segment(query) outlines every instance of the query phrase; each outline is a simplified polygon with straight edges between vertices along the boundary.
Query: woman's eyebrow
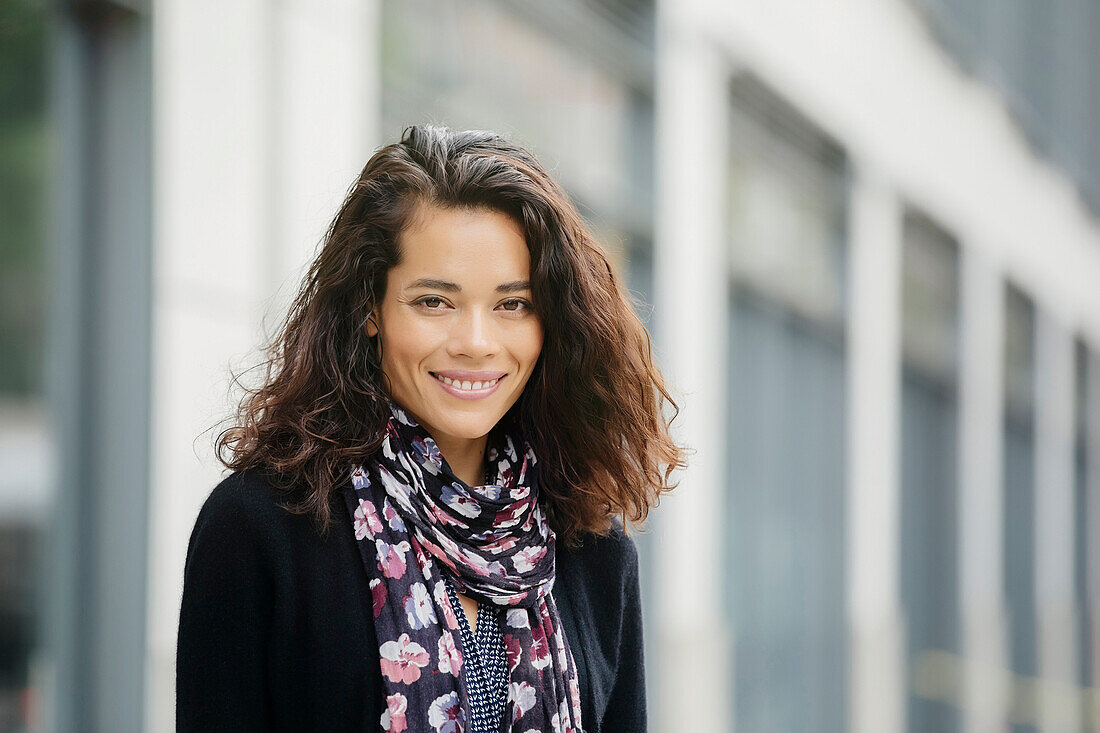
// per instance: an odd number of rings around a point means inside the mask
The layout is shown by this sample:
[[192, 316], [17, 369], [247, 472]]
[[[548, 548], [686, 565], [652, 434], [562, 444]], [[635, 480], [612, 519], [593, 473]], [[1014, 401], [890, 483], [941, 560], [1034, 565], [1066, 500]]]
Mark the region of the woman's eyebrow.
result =
[[[415, 289], [420, 288], [441, 290], [449, 292], [461, 292], [461, 288], [458, 284], [448, 281], [430, 278], [420, 278], [408, 285], [405, 289]], [[517, 280], [499, 284], [495, 289], [497, 292], [506, 293], [522, 291], [530, 289], [530, 282], [526, 280]]]
[[441, 290], [449, 292], [460, 292], [461, 288], [458, 284], [451, 282], [438, 279], [426, 278], [421, 278], [407, 285], [405, 289], [416, 289], [420, 288], [437, 290]]
[[528, 290], [530, 289], [530, 282], [526, 280], [518, 280], [514, 281], [503, 283], [496, 287], [496, 291], [502, 293], [516, 292]]

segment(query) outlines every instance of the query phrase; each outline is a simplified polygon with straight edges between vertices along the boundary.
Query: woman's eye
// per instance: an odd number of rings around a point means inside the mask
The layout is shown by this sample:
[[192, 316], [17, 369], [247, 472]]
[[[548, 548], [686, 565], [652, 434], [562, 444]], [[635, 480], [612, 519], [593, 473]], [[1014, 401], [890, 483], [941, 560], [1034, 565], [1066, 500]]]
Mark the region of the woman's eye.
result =
[[445, 303], [441, 298], [433, 296], [429, 296], [419, 299], [417, 303], [433, 310], [438, 310]]
[[526, 308], [530, 308], [530, 305], [525, 301], [521, 299], [512, 299], [502, 302], [502, 306], [505, 310], [512, 311], [517, 311]]

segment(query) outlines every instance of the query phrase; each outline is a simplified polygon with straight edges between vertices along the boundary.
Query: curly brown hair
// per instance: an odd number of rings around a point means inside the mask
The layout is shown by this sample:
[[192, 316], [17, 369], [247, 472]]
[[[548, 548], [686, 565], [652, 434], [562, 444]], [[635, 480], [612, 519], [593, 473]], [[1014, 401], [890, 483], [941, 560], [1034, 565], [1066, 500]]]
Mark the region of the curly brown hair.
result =
[[323, 533], [331, 525], [333, 494], [349, 477], [349, 467], [364, 462], [379, 448], [389, 414], [376, 337], [367, 336], [366, 321], [385, 293], [387, 274], [401, 259], [400, 236], [421, 204], [444, 208], [488, 208], [512, 216], [523, 230], [530, 251], [532, 303], [544, 330], [544, 345], [529, 382], [510, 413], [521, 419], [542, 465], [540, 490], [553, 528], [566, 543], [577, 539], [582, 532], [606, 533], [614, 516], [626, 524], [642, 522], [663, 491], [671, 490], [670, 475], [684, 465], [682, 449], [669, 437], [669, 425], [679, 411], [653, 361], [649, 337], [605, 255], [566, 194], [527, 150], [497, 135], [481, 131], [456, 132], [433, 126], [408, 127], [401, 141], [379, 149], [362, 170], [331, 224], [280, 331], [267, 348], [263, 385], [246, 391], [233, 426], [218, 435], [215, 451], [223, 464], [231, 470], [263, 469], [294, 499], [285, 505], [291, 512], [312, 514]]

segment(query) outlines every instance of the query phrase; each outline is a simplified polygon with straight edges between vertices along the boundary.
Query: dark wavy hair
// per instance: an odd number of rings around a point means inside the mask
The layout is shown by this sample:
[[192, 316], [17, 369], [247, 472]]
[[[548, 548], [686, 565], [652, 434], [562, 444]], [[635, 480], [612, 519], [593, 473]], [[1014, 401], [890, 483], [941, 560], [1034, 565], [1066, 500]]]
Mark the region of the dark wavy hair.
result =
[[513, 217], [523, 230], [530, 251], [533, 306], [545, 333], [542, 351], [526, 388], [510, 413], [522, 420], [542, 467], [540, 489], [553, 529], [568, 543], [584, 532], [605, 533], [616, 515], [626, 524], [642, 522], [683, 462], [683, 451], [670, 439], [668, 427], [679, 411], [653, 361], [649, 338], [607, 258], [564, 191], [525, 149], [497, 135], [481, 131], [456, 132], [433, 126], [408, 127], [401, 141], [379, 149], [364, 167], [333, 220], [282, 327], [267, 348], [263, 385], [246, 391], [233, 425], [216, 438], [216, 453], [223, 464], [231, 470], [266, 469], [293, 500], [284, 505], [292, 512], [313, 515], [322, 533], [331, 525], [335, 490], [349, 479], [349, 466], [364, 462], [379, 448], [389, 414], [376, 337], [368, 337], [365, 322], [385, 293], [388, 271], [401, 261], [400, 236], [420, 206], [494, 209]]

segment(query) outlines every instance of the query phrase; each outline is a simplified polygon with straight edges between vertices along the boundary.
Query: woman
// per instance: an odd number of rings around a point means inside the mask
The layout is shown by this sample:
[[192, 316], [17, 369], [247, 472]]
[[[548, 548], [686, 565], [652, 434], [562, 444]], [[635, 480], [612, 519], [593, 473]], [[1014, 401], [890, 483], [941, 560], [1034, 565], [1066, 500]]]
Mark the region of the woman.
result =
[[218, 454], [233, 473], [214, 489], [198, 516], [187, 555], [177, 657], [177, 721], [179, 730], [640, 731], [646, 728], [637, 552], [622, 526], [643, 520], [682, 461], [661, 410], [671, 400], [651, 358], [648, 336], [632, 310], [611, 267], [567, 197], [529, 153], [493, 134], [412, 126], [401, 141], [377, 151], [349, 192], [270, 352], [266, 382], [243, 400], [236, 425], [219, 437]]

